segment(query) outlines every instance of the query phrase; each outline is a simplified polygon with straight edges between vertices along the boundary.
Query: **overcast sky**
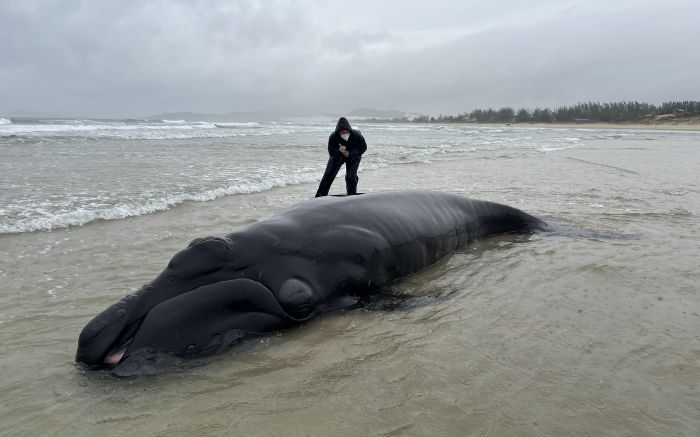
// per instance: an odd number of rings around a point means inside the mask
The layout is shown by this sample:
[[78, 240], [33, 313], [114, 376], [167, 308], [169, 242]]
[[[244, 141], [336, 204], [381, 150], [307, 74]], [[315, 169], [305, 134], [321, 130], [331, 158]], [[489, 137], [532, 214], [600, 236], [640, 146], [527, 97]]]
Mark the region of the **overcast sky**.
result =
[[0, 0], [0, 116], [21, 110], [96, 117], [134, 117], [168, 111], [218, 112], [257, 111], [305, 115], [340, 114], [362, 106], [428, 114], [454, 114], [478, 108], [508, 106], [532, 108], [589, 101], [639, 100], [655, 103], [677, 99], [700, 99], [700, 0], [516, 0], [345, 1], [329, 0], [290, 1], [142, 0]]

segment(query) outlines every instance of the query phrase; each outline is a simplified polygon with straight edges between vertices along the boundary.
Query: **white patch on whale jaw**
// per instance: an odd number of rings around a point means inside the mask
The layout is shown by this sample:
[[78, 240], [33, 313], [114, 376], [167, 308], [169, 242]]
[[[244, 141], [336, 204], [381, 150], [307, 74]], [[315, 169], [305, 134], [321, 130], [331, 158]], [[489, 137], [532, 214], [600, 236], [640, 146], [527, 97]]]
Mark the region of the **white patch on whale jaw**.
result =
[[111, 365], [115, 365], [119, 363], [123, 358], [126, 351], [126, 349], [122, 349], [114, 353], [108, 355], [103, 361], [104, 364]]

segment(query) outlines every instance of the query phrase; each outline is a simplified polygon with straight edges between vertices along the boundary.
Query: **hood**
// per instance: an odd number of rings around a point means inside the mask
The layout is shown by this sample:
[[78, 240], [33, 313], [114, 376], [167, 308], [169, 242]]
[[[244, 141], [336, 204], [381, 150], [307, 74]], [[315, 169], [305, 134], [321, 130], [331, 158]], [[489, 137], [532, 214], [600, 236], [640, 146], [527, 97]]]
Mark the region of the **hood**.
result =
[[338, 120], [335, 131], [337, 134], [340, 130], [344, 129], [347, 129], [348, 131], [352, 130], [351, 126], [349, 122], [345, 117], [342, 117]]

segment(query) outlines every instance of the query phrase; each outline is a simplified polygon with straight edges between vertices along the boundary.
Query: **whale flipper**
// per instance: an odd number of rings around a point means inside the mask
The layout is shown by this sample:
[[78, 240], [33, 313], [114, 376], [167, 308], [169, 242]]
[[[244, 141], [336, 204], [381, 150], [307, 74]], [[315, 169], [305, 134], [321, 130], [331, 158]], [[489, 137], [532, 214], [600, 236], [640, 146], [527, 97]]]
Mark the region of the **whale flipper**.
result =
[[128, 350], [136, 352], [147, 348], [157, 340], [160, 351], [180, 356], [198, 356], [214, 353], [233, 344], [245, 334], [260, 334], [273, 332], [288, 324], [292, 319], [280, 306], [270, 290], [257, 282], [246, 279], [236, 279], [203, 286], [163, 302], [154, 307], [144, 319]]
[[280, 304], [289, 314], [298, 319], [303, 319], [308, 317], [312, 312], [314, 307], [313, 296], [313, 291], [310, 285], [305, 281], [295, 278], [290, 278], [283, 283], [278, 294], [278, 299]]

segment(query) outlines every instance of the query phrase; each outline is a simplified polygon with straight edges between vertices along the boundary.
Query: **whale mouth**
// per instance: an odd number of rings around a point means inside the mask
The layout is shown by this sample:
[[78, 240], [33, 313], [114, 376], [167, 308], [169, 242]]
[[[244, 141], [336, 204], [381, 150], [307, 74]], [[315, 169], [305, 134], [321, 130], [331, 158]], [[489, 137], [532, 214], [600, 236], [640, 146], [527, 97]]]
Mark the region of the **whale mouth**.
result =
[[145, 317], [143, 317], [135, 322], [128, 325], [119, 335], [108, 349], [104, 357], [98, 365], [100, 367], [112, 368], [118, 365], [125, 357], [127, 351], [139, 329]]
[[124, 357], [126, 350], [126, 348], [124, 348], [114, 353], [108, 354], [103, 361], [103, 363], [109, 366], [116, 366]]

